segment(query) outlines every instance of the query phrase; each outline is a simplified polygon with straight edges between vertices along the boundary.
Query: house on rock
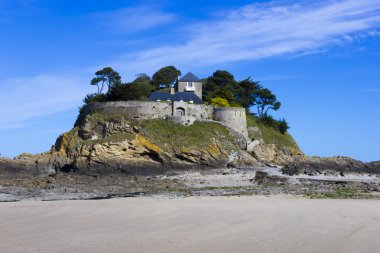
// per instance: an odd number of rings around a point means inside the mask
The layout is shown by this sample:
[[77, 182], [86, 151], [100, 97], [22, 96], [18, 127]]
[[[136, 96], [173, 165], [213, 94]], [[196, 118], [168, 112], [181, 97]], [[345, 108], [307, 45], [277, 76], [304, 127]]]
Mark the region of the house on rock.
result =
[[170, 101], [185, 102], [199, 104], [203, 104], [202, 97], [202, 82], [200, 79], [190, 72], [181, 78], [179, 78], [174, 86], [170, 88], [170, 92], [160, 92], [162, 91], [153, 92], [149, 98], [149, 100], [154, 101]]
[[178, 79], [177, 83], [167, 92], [153, 92], [149, 98], [149, 101], [127, 101], [105, 102], [93, 103], [86, 106], [85, 110], [85, 114], [90, 114], [94, 112], [98, 112], [104, 114], [111, 114], [123, 115], [128, 120], [163, 119], [169, 120], [187, 126], [192, 124], [196, 121], [210, 121], [217, 122], [229, 128], [235, 134], [240, 136], [244, 139], [248, 149], [252, 148], [251, 141], [248, 136], [246, 116], [246, 112], [244, 108], [234, 107], [217, 107], [210, 105], [204, 103], [202, 99], [202, 81], [190, 72]]

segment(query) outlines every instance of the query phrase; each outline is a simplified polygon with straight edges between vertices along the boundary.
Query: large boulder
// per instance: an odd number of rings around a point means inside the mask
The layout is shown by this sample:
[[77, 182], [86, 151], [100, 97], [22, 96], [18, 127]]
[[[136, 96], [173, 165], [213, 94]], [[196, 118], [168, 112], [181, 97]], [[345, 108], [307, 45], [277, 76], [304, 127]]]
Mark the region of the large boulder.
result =
[[278, 165], [282, 166], [286, 165], [290, 163], [295, 159], [303, 156], [302, 152], [283, 146], [281, 146], [274, 144], [268, 144], [262, 143], [258, 145], [257, 145], [252, 152], [252, 155], [259, 161], [268, 165]]

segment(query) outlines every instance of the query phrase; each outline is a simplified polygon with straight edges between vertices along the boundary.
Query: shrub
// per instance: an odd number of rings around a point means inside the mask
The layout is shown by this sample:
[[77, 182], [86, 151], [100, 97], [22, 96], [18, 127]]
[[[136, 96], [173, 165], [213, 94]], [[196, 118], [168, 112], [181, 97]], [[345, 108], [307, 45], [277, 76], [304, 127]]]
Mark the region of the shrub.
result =
[[260, 124], [271, 127], [283, 134], [285, 134], [289, 128], [288, 122], [283, 118], [278, 120], [274, 119], [271, 115], [264, 114], [263, 116], [257, 118], [257, 122]]
[[78, 106], [79, 112], [79, 113], [76, 120], [75, 119], [74, 127], [77, 127], [81, 125], [84, 121], [85, 120], [84, 111], [85, 106], [84, 105], [79, 107]]
[[96, 102], [103, 102], [107, 99], [106, 98], [104, 94], [93, 93], [91, 94], [87, 94], [85, 98], [83, 100], [84, 103], [87, 104], [93, 103]]
[[211, 101], [211, 105], [216, 106], [226, 107], [230, 107], [230, 105], [227, 99], [226, 99], [219, 97], [214, 97], [216, 98], [212, 98]]
[[279, 131], [283, 134], [286, 133], [289, 128], [288, 122], [283, 118], [277, 121], [277, 123], [278, 127], [277, 125]]
[[265, 114], [262, 116], [258, 117], [258, 122], [259, 124], [263, 124], [267, 126], [270, 126], [274, 128], [277, 128], [277, 123], [275, 119], [270, 115], [266, 114]]

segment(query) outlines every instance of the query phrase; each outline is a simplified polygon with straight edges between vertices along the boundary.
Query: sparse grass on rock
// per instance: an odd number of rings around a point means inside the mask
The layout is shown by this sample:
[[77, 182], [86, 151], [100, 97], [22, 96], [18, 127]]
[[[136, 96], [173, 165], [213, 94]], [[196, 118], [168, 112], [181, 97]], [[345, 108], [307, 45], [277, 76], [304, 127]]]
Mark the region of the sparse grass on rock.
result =
[[155, 120], [146, 120], [139, 123], [139, 127], [141, 128], [141, 133], [154, 143], [161, 146], [166, 145], [177, 148], [190, 147], [195, 147], [200, 148], [209, 146], [212, 143], [221, 143], [225, 148], [232, 149], [237, 149], [236, 140], [235, 138], [228, 129], [220, 124], [211, 122], [196, 122], [190, 126], [185, 126], [164, 120], [157, 119]]
[[258, 123], [254, 116], [247, 114], [247, 126], [250, 127], [255, 127], [259, 128], [262, 133], [263, 141], [267, 144], [275, 144], [279, 146], [284, 146], [290, 149], [291, 150], [295, 151], [295, 153], [300, 153], [300, 149], [299, 147], [293, 138], [289, 133], [284, 133], [284, 134], [270, 126], [263, 125]]

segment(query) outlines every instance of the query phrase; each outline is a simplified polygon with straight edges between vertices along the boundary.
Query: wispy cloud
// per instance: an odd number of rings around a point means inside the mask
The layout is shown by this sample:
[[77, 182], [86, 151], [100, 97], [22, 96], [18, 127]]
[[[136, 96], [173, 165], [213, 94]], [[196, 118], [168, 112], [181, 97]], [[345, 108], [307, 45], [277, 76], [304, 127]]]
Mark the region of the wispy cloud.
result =
[[125, 55], [112, 65], [118, 68], [136, 72], [143, 70], [154, 70], [164, 65], [173, 64], [181, 67], [198, 66], [204, 66], [248, 60], [253, 60], [283, 55], [293, 55], [308, 54], [308, 52], [314, 52], [333, 45], [348, 43], [356, 39], [355, 35], [367, 34], [373, 36], [380, 23], [380, 0], [368, 0], [364, 1], [350, 0], [341, 0], [339, 1], [317, 1], [317, 5], [311, 1], [288, 4], [273, 3], [248, 5], [238, 9], [226, 11], [224, 17], [199, 23], [184, 28], [186, 37], [178, 37], [178, 41], [184, 41]]
[[0, 130], [22, 127], [27, 120], [37, 117], [65, 111], [76, 108], [80, 105], [84, 94], [88, 93], [90, 88], [89, 85], [85, 85], [83, 81], [79, 78], [55, 75], [40, 75], [32, 77], [2, 80], [0, 84], [0, 105], [2, 108], [2, 115], [0, 118]]
[[131, 33], [150, 29], [173, 22], [176, 18], [176, 15], [162, 11], [158, 9], [153, 6], [140, 6], [142, 7], [137, 7], [120, 9], [115, 11], [98, 14], [96, 16], [101, 18], [106, 26], [111, 29], [117, 32], [122, 33]]

